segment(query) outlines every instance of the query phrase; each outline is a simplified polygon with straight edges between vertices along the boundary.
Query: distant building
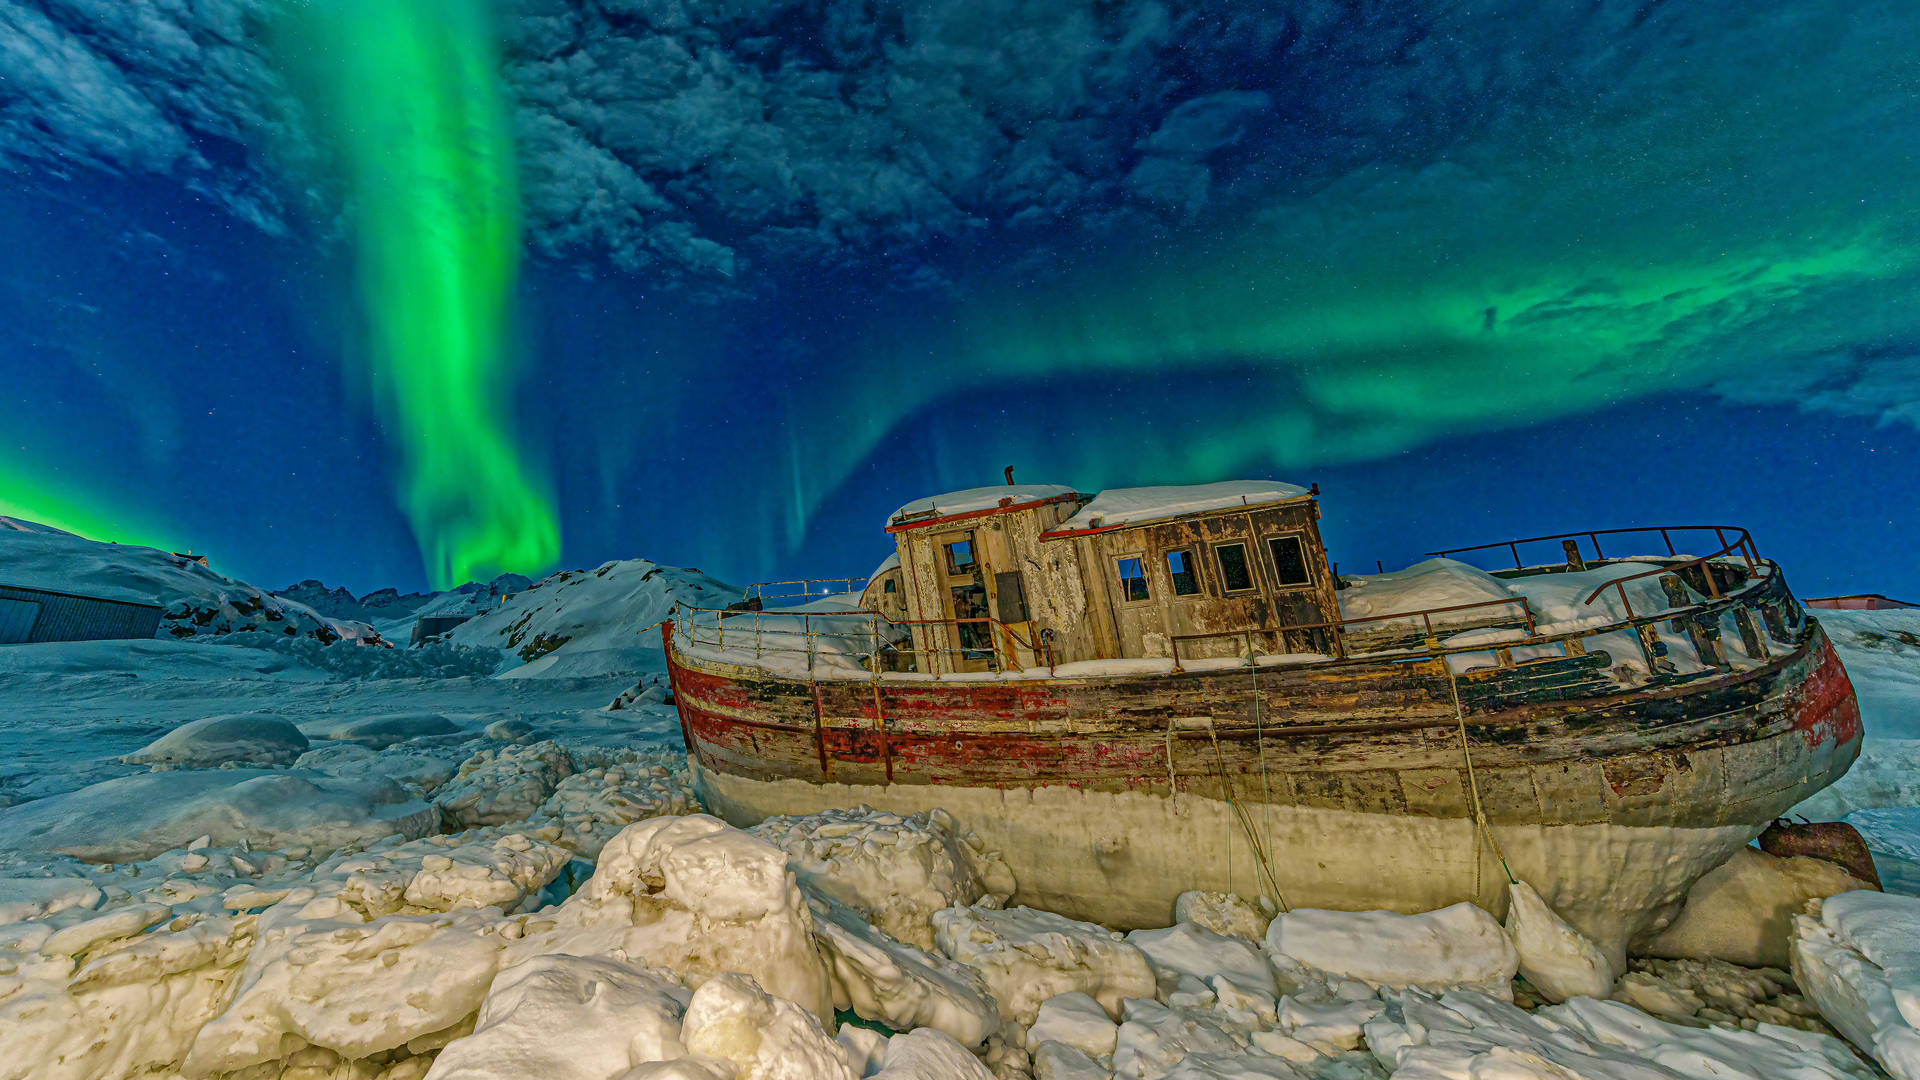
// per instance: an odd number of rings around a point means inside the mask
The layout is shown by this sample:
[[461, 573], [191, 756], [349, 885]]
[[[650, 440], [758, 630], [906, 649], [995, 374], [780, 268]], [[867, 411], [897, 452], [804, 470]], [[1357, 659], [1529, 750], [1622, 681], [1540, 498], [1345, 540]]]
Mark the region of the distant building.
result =
[[1920, 604], [1892, 599], [1880, 594], [1853, 594], [1848, 595], [1804, 600], [1806, 607], [1834, 610], [1887, 610], [1920, 608]]
[[474, 617], [469, 613], [461, 614], [429, 615], [418, 618], [411, 632], [410, 645], [416, 647], [431, 639], [439, 637]]
[[69, 641], [152, 638], [156, 635], [163, 611], [159, 606], [32, 588], [0, 585], [0, 645]]

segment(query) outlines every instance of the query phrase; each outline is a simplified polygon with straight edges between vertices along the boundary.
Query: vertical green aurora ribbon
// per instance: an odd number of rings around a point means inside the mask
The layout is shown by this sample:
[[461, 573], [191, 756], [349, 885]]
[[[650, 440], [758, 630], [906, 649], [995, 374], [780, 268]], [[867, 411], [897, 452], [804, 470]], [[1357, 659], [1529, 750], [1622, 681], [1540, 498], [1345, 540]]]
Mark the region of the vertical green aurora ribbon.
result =
[[521, 238], [514, 149], [485, 0], [312, 0], [291, 8], [275, 39], [294, 85], [328, 141], [344, 182], [355, 244], [358, 290], [373, 340], [368, 373], [385, 430], [400, 440], [400, 496], [434, 588], [442, 588], [502, 571], [538, 572], [559, 557], [559, 525], [552, 492], [514, 440], [507, 394], [515, 366], [508, 338]]

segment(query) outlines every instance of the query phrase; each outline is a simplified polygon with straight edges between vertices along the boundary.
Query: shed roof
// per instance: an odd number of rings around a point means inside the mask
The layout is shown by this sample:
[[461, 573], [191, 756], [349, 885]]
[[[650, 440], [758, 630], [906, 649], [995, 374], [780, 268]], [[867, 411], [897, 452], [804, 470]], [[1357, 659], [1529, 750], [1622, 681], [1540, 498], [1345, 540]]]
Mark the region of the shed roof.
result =
[[889, 532], [918, 527], [958, 517], [1019, 509], [1080, 496], [1071, 488], [1047, 483], [977, 487], [918, 499], [899, 508], [889, 517], [886, 528]]
[[1095, 533], [1199, 513], [1288, 501], [1310, 495], [1309, 488], [1271, 480], [1238, 480], [1195, 485], [1105, 489], [1067, 521], [1042, 536], [1050, 538]]

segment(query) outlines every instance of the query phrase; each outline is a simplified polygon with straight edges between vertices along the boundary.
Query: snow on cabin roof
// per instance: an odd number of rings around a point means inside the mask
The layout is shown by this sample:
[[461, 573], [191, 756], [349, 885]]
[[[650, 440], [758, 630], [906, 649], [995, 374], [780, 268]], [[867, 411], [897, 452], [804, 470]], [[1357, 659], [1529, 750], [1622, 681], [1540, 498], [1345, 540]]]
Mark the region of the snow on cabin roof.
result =
[[1308, 495], [1310, 490], [1296, 485], [1267, 480], [1243, 480], [1194, 485], [1109, 489], [1101, 492], [1070, 519], [1044, 535], [1049, 537], [1106, 530], [1197, 513], [1285, 501]]
[[1011, 500], [1010, 505], [1021, 505], [1076, 495], [1074, 489], [1060, 485], [1025, 484], [988, 486], [962, 490], [915, 500], [897, 509], [888, 519], [887, 528], [894, 529], [962, 514], [991, 510], [1001, 506], [1003, 500]]
[[901, 568], [902, 563], [897, 550], [888, 556], [870, 575], [866, 585], [871, 586], [874, 581], [893, 570]]

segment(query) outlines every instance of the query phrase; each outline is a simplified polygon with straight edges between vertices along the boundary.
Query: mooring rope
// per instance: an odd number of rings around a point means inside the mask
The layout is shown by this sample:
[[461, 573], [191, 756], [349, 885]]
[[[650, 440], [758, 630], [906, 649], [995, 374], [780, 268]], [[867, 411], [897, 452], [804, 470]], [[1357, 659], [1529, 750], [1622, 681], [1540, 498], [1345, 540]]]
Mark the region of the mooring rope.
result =
[[[1266, 885], [1282, 912], [1290, 911], [1272, 868], [1270, 860], [1250, 817], [1235, 795], [1213, 720], [1208, 716], [1208, 731], [1214, 749], [1226, 800], [1246, 836]], [[1231, 861], [1232, 842], [1229, 829], [1228, 854]]]
[[[1477, 777], [1467, 736], [1463, 709], [1459, 694], [1457, 678], [1448, 659], [1444, 655], [1440, 659], [1447, 673], [1457, 720], [1459, 739], [1465, 761], [1474, 815], [1478, 828], [1478, 835], [1483, 836], [1496, 855], [1511, 886], [1518, 883], [1498, 842], [1492, 834], [1485, 815], [1477, 781]], [[1477, 838], [1474, 865], [1474, 896], [1479, 897], [1481, 885], [1479, 847]]]

